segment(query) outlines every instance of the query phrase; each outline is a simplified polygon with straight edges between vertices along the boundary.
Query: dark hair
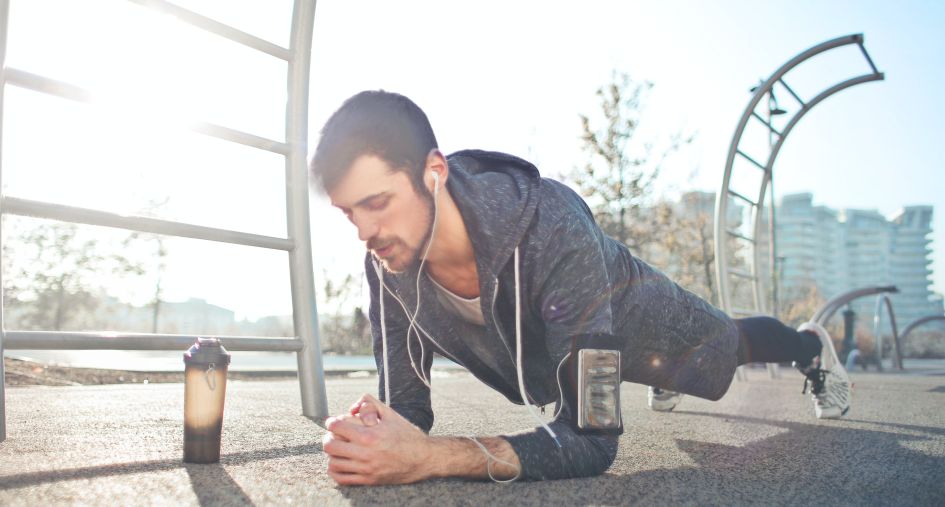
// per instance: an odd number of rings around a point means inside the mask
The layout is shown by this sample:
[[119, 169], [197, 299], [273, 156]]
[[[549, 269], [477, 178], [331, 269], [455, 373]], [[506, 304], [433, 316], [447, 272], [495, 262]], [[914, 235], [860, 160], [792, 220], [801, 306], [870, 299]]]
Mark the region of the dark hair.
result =
[[411, 100], [399, 94], [379, 90], [361, 92], [347, 99], [325, 124], [310, 167], [312, 177], [328, 192], [337, 185], [357, 158], [363, 155], [374, 155], [388, 163], [392, 169], [406, 172], [415, 188], [422, 189], [422, 173], [429, 152], [438, 147], [436, 139], [426, 114]]

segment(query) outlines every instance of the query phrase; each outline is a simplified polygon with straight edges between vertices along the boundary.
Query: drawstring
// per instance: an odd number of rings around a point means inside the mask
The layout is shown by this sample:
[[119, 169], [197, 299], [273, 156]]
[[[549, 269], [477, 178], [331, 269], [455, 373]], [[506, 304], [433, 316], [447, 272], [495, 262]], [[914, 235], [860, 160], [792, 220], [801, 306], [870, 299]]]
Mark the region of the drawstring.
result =
[[384, 402], [391, 405], [390, 390], [388, 354], [388, 346], [386, 328], [384, 301], [384, 291], [383, 268], [380, 268], [376, 260], [374, 264], [379, 278], [379, 305], [381, 325], [383, 362], [384, 374], [385, 396]]
[[521, 305], [521, 296], [519, 247], [515, 247], [514, 254], [515, 300], [515, 329], [517, 349], [517, 356], [516, 363], [518, 382], [520, 392], [523, 402], [531, 414], [551, 437], [560, 448], [561, 446], [560, 442], [554, 432], [540, 416], [529, 401], [524, 383], [524, 377], [523, 342], [521, 328], [522, 324]]

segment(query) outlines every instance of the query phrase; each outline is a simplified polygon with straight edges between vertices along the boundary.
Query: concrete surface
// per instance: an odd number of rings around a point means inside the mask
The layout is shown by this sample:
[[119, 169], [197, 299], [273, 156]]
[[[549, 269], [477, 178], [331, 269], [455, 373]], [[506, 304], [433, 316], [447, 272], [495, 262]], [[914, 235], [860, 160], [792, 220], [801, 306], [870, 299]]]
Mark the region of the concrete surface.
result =
[[[233, 381], [228, 386], [222, 462], [214, 465], [186, 465], [181, 462], [183, 384], [7, 388], [8, 439], [0, 444], [0, 505], [88, 504], [93, 505], [237, 505], [253, 504], [358, 505], [583, 505], [668, 504], [729, 505], [734, 504], [945, 505], [945, 375], [856, 374], [855, 406], [845, 420], [815, 421], [808, 396], [800, 394], [802, 379], [794, 371], [785, 371], [782, 380], [769, 380], [762, 371], [752, 370], [749, 382], [737, 382], [719, 403], [687, 397], [674, 413], [655, 413], [645, 409], [645, 386], [623, 384], [625, 432], [617, 460], [605, 475], [590, 479], [508, 484], [443, 480], [407, 486], [371, 488], [337, 488], [324, 472], [326, 460], [319, 444], [324, 431], [300, 415], [298, 385], [293, 381]], [[434, 379], [435, 434], [495, 434], [533, 426], [524, 408], [511, 405], [467, 374]], [[363, 392], [375, 392], [376, 378], [329, 380], [328, 389], [332, 409], [339, 412]]]

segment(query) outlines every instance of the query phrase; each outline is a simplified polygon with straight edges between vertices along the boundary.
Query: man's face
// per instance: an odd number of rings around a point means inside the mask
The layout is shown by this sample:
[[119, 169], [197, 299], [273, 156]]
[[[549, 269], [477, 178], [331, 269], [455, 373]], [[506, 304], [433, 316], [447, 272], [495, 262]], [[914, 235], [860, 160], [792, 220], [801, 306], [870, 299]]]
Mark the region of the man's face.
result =
[[433, 216], [433, 201], [428, 192], [418, 193], [412, 184], [407, 173], [403, 171], [393, 171], [385, 161], [373, 155], [362, 155], [354, 161], [347, 174], [329, 194], [332, 204], [342, 210], [350, 221], [357, 227], [359, 238], [366, 243], [366, 247], [392, 272], [402, 272], [418, 260], [429, 237]]

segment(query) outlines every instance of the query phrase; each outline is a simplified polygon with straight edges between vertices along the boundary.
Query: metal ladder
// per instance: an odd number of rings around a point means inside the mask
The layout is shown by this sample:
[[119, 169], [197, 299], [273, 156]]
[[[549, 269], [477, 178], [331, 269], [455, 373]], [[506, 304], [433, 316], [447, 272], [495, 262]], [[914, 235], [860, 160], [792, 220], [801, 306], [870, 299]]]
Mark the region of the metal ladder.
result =
[[[0, 212], [46, 219], [279, 250], [288, 252], [295, 337], [275, 338], [224, 336], [220, 340], [231, 351], [291, 351], [297, 354], [303, 415], [316, 420], [327, 417], [327, 406], [317, 318], [309, 218], [307, 158], [309, 72], [315, 8], [315, 0], [294, 0], [289, 47], [285, 48], [163, 0], [127, 0], [157, 14], [168, 15], [207, 32], [287, 62], [287, 103], [285, 113], [285, 137], [281, 140], [268, 139], [220, 125], [205, 122], [188, 125], [189, 130], [219, 139], [282, 155], [285, 161], [287, 237], [273, 237], [144, 217], [128, 216], [96, 210], [0, 195]], [[0, 357], [4, 349], [46, 349], [169, 350], [182, 351], [195, 341], [195, 336], [136, 333], [95, 333], [4, 330], [0, 303]], [[6, 66], [6, 52], [9, 21], [9, 0], [0, 0], [0, 134], [2, 130], [3, 95], [7, 85], [15, 86], [77, 102], [94, 103], [95, 99], [91, 90]], [[3, 365], [0, 360], [0, 442], [6, 438]]]
[[[883, 73], [879, 72], [865, 48], [863, 34], [854, 34], [823, 42], [800, 53], [777, 69], [768, 79], [752, 89], [753, 94], [736, 127], [728, 153], [721, 186], [716, 198], [715, 221], [715, 265], [720, 305], [725, 312], [734, 317], [744, 317], [769, 313], [778, 318], [778, 305], [777, 254], [773, 182], [773, 167], [785, 140], [801, 118], [826, 98], [842, 90], [860, 84], [884, 79]], [[813, 97], [805, 100], [788, 85], [786, 78], [789, 73], [816, 55], [848, 45], [857, 45], [871, 72], [853, 77], [829, 86]], [[767, 157], [751, 156], [750, 143], [742, 140], [750, 121], [760, 125], [768, 136]], [[761, 180], [756, 192], [748, 194], [732, 188], [733, 172], [735, 169], [761, 172]], [[740, 223], [731, 223], [729, 212], [738, 209], [736, 205], [747, 206], [749, 213], [749, 230], [739, 230]], [[791, 96], [796, 107], [789, 111], [782, 109], [776, 98], [776, 91]], [[789, 118], [783, 128], [776, 128], [771, 118], [782, 115]], [[772, 378], [780, 377], [777, 364], [768, 364], [767, 369]], [[755, 111], [762, 100], [767, 100], [764, 115]], [[748, 247], [748, 255], [735, 256], [739, 247]], [[737, 374], [739, 379], [747, 378], [742, 367]], [[762, 259], [762, 247], [767, 249], [768, 259]], [[746, 285], [751, 287], [750, 297], [743, 293]], [[763, 265], [768, 262], [767, 278]], [[770, 202], [765, 212], [766, 196]], [[766, 277], [771, 283], [766, 287]], [[742, 162], [736, 167], [736, 159]]]

